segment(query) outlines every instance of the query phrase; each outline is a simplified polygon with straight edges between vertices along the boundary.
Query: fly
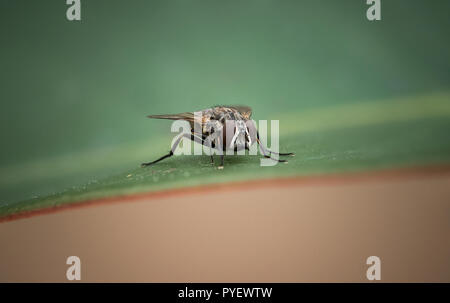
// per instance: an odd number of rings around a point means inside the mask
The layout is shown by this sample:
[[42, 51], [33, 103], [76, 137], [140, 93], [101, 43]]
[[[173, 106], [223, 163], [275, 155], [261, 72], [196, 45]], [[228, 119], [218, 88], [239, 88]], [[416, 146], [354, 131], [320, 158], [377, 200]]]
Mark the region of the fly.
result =
[[[269, 158], [279, 162], [288, 162], [285, 160], [271, 158], [272, 153], [279, 156], [293, 156], [295, 153], [279, 153], [273, 152], [266, 148], [262, 145], [254, 121], [250, 119], [253, 110], [247, 106], [217, 106], [209, 108], [196, 113], [188, 112], [176, 114], [158, 115], [149, 115], [147, 118], [177, 120], [185, 120], [189, 122], [191, 129], [191, 133], [180, 136], [173, 144], [169, 153], [154, 161], [140, 164], [143, 168], [154, 164], [172, 156], [182, 138], [187, 138], [202, 145], [222, 151], [220, 158], [220, 164], [219, 169], [223, 169], [224, 161], [224, 156], [223, 152], [230, 150], [238, 151], [243, 149], [248, 150], [252, 144], [257, 143], [265, 158]], [[211, 163], [214, 164], [214, 159], [211, 153]], [[220, 142], [227, 142], [221, 145]]]

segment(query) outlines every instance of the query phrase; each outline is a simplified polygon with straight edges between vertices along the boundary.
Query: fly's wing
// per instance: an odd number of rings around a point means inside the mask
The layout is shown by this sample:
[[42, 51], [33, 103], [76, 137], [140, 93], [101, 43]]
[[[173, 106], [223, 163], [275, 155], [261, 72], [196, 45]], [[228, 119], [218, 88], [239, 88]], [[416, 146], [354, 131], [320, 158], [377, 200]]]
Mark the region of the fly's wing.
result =
[[150, 115], [146, 116], [149, 118], [158, 119], [180, 120], [186, 120], [190, 122], [194, 122], [194, 114], [190, 112], [186, 112], [186, 113], [173, 114], [159, 115]]
[[237, 105], [232, 105], [234, 106], [229, 106], [229, 107], [238, 111], [242, 116], [245, 120], [249, 120], [252, 114], [252, 110], [249, 106]]
[[[157, 119], [179, 120], [185, 120], [189, 122], [191, 126], [191, 128], [194, 128], [195, 120], [194, 113], [190, 112], [187, 112], [183, 113], [175, 114], [155, 115], [149, 115], [147, 116], [148, 118]], [[199, 121], [200, 123], [202, 122], [200, 121]]]
[[[147, 116], [148, 118], [157, 119], [180, 120], [185, 120], [189, 122], [192, 130], [195, 134], [202, 136], [202, 132], [203, 130], [205, 125], [211, 118], [208, 110], [203, 110], [200, 115], [198, 112], [196, 116], [193, 112], [188, 112], [176, 114], [156, 115], [151, 115]], [[201, 131], [200, 133], [194, 132], [197, 128], [195, 125], [199, 125], [198, 129]]]

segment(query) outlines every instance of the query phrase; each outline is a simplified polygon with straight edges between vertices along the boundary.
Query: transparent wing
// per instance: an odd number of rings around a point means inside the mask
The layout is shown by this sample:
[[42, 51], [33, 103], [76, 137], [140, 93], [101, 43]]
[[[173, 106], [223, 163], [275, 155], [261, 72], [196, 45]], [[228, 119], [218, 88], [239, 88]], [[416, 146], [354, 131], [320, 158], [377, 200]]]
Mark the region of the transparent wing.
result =
[[[196, 116], [195, 116], [193, 112], [186, 112], [184, 113], [172, 114], [154, 115], [150, 115], [146, 116], [149, 118], [156, 119], [181, 120], [185, 120], [189, 122], [192, 129], [196, 129], [195, 124], [197, 124], [200, 126], [199, 129], [202, 130], [204, 125], [206, 121], [202, 115]], [[197, 134], [201, 135], [203, 134], [199, 133]]]
[[154, 115], [150, 115], [146, 116], [149, 118], [156, 119], [160, 119], [179, 120], [186, 120], [190, 122], [194, 123], [194, 114], [190, 112], [184, 112], [186, 113], [172, 114]]

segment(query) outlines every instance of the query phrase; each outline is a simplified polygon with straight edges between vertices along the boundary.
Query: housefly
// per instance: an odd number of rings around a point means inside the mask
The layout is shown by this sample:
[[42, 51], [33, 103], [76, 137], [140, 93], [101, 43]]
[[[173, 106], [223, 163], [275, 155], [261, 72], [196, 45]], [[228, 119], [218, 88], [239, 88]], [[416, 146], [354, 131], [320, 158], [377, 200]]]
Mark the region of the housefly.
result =
[[[271, 158], [272, 153], [279, 156], [293, 156], [295, 153], [279, 153], [273, 152], [262, 145], [254, 121], [250, 119], [253, 110], [247, 106], [216, 106], [196, 112], [188, 112], [176, 114], [156, 115], [149, 115], [148, 118], [159, 119], [180, 120], [184, 120], [189, 122], [191, 129], [190, 134], [182, 134], [173, 144], [169, 153], [151, 162], [140, 164], [143, 168], [154, 164], [173, 155], [182, 138], [186, 138], [203, 145], [218, 150], [220, 155], [220, 164], [219, 169], [222, 169], [224, 164], [224, 152], [228, 150], [239, 151], [243, 149], [248, 150], [252, 144], [257, 143], [261, 151], [265, 158], [269, 158], [279, 162], [288, 162], [285, 160]], [[211, 163], [214, 164], [214, 159], [211, 153]]]

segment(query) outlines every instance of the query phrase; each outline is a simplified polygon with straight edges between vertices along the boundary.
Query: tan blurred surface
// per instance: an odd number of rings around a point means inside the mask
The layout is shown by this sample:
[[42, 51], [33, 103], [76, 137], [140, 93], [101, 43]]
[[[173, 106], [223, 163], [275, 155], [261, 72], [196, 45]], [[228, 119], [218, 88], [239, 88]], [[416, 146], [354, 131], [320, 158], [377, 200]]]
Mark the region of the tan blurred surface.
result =
[[339, 282], [366, 281], [366, 259], [373, 255], [381, 258], [381, 281], [388, 282], [450, 281], [450, 175], [439, 175], [386, 179], [380, 178], [340, 183], [275, 185], [246, 189], [241, 186], [233, 190], [190, 194], [179, 196], [91, 206], [0, 223], [0, 282], [39, 282], [66, 281], [66, 257], [74, 255], [81, 258], [81, 282]]

